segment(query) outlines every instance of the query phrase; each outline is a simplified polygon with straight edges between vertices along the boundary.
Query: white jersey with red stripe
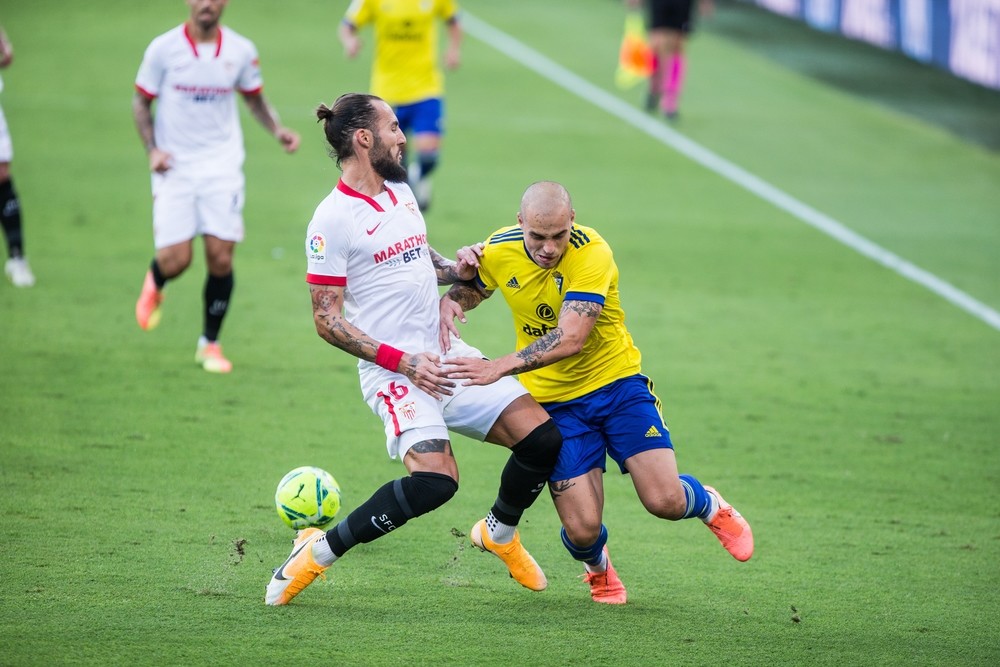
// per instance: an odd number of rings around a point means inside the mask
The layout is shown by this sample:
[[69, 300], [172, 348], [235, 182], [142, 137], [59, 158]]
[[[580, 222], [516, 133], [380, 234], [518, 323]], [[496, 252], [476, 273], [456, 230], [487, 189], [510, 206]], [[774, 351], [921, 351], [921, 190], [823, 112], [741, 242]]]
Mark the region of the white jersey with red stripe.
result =
[[[438, 335], [438, 308], [439, 294], [435, 270], [430, 256], [425, 222], [408, 185], [404, 183], [385, 183], [385, 191], [373, 198], [359, 193], [340, 181], [332, 192], [319, 204], [309, 225], [306, 239], [307, 283], [321, 285], [345, 286], [345, 315], [347, 320], [373, 338], [409, 353], [430, 352], [440, 354]], [[358, 366], [373, 365], [362, 360]]]
[[220, 26], [216, 43], [194, 43], [185, 23], [153, 39], [146, 51], [135, 81], [136, 90], [148, 99], [157, 99], [154, 128], [157, 147], [173, 155], [173, 167], [207, 174], [240, 170], [245, 154], [235, 92], [257, 94], [263, 88], [256, 47], [251, 41], [231, 30]]

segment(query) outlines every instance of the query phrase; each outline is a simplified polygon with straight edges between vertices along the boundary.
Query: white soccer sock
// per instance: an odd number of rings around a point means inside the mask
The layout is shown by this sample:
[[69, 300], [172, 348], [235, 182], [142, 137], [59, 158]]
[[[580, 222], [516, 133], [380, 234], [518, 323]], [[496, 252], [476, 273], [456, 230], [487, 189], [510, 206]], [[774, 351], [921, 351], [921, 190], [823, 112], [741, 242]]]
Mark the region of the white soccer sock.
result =
[[486, 518], [486, 523], [489, 537], [492, 542], [498, 544], [507, 544], [513, 540], [516, 529], [516, 527], [501, 522], [495, 517], [491, 511]]
[[314, 560], [321, 566], [327, 567], [337, 560], [337, 556], [332, 551], [328, 543], [325, 534], [314, 541], [311, 548], [311, 552]]
[[600, 563], [597, 565], [591, 565], [585, 562], [583, 564], [587, 573], [603, 573], [607, 571], [608, 563], [607, 553], [603, 552], [602, 551]]
[[707, 515], [707, 518], [703, 519], [703, 522], [707, 524], [711, 522], [712, 519], [714, 519], [720, 507], [719, 501], [715, 494], [710, 491], [706, 490], [706, 492], [709, 497], [711, 505], [711, 509]]

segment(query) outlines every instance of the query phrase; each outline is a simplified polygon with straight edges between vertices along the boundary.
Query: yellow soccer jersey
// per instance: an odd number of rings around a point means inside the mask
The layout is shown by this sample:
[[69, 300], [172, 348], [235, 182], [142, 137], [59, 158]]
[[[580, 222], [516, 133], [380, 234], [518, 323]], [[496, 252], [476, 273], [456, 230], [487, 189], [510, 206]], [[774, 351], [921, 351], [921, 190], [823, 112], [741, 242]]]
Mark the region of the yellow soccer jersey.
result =
[[371, 93], [384, 99], [391, 105], [409, 104], [431, 98], [442, 97], [444, 92], [444, 78], [438, 63], [438, 20], [446, 21], [456, 18], [458, 9], [455, 0], [353, 0], [345, 15], [345, 21], [359, 29], [369, 24], [374, 24], [375, 51], [371, 81]]
[[486, 242], [479, 272], [479, 284], [489, 291], [500, 289], [512, 312], [519, 351], [555, 327], [564, 300], [579, 300], [600, 303], [603, 309], [581, 352], [573, 356], [520, 376], [522, 382], [539, 403], [567, 401], [584, 395], [620, 379], [640, 372], [640, 354], [625, 326], [618, 285], [619, 273], [610, 246], [593, 228], [574, 225], [566, 252], [556, 267], [544, 270], [529, 257], [524, 245], [524, 234], [519, 226], [505, 227], [493, 233]]

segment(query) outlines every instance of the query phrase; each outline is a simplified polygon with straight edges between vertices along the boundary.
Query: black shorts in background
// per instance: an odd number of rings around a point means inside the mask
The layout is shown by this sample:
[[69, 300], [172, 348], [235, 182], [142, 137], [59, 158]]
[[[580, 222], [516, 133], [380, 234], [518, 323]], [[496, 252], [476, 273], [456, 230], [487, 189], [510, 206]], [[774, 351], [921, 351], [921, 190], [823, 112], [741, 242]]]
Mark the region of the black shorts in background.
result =
[[694, 0], [647, 0], [649, 12], [649, 29], [660, 29], [667, 28], [681, 31], [685, 33], [690, 32], [692, 25], [691, 17]]

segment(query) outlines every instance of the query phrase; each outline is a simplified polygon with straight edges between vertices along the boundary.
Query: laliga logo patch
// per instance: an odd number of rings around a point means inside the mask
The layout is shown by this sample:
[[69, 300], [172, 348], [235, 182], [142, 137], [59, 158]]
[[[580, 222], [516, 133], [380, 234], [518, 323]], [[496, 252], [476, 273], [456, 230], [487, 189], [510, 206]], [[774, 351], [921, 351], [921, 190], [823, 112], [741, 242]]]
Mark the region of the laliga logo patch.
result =
[[322, 233], [317, 232], [310, 236], [306, 242], [306, 250], [309, 261], [318, 262], [325, 261], [326, 242], [325, 237]]

